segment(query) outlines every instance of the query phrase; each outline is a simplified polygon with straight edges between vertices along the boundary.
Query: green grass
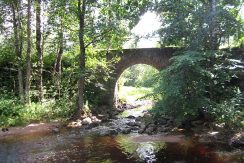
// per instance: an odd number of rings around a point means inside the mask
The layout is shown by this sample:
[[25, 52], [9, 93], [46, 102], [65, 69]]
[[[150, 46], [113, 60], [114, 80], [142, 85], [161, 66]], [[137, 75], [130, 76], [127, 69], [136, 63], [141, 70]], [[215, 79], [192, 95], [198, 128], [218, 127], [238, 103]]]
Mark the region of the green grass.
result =
[[130, 86], [122, 86], [119, 91], [119, 95], [118, 93], [119, 99], [122, 99], [124, 101], [135, 101], [146, 96], [146, 95], [151, 94], [153, 89], [152, 88], [140, 87], [139, 88]]
[[141, 118], [144, 114], [143, 111], [146, 110], [151, 110], [152, 108], [152, 106], [151, 105], [147, 105], [145, 106], [141, 106], [137, 108], [132, 109], [123, 111], [122, 113], [117, 116], [120, 118], [125, 118], [131, 115], [135, 117], [141, 116]]
[[[130, 104], [137, 100], [141, 98], [150, 100], [150, 98], [143, 98], [146, 96], [152, 93], [152, 88], [141, 87], [123, 86], [122, 86], [119, 92], [119, 99]], [[152, 106], [151, 105], [147, 105], [145, 106], [141, 106], [137, 108], [133, 109], [127, 110], [123, 112], [119, 115], [120, 118], [127, 117], [131, 115], [136, 117], [141, 116], [144, 114], [142, 113], [144, 110], [148, 110], [152, 108]]]
[[61, 121], [68, 117], [72, 114], [73, 110], [72, 103], [70, 100], [61, 100], [57, 101], [51, 100], [43, 102], [42, 104], [38, 103], [32, 103], [29, 105], [25, 105], [21, 104], [17, 98], [13, 96], [7, 95], [1, 95], [0, 98], [0, 127], [20, 126], [23, 125], [35, 122], [49, 122], [53, 120], [57, 120]]

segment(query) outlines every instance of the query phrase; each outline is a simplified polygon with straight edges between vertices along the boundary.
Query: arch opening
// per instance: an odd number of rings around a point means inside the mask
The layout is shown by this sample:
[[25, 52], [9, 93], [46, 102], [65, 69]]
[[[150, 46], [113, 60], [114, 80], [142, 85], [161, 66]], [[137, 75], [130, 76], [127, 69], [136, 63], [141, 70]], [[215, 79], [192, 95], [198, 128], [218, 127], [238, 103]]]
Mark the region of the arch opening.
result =
[[114, 105], [118, 110], [122, 110], [122, 111], [139, 107], [143, 105], [149, 107], [149, 105], [152, 106], [153, 102], [151, 98], [149, 97], [144, 97], [147, 95], [152, 93], [153, 89], [153, 80], [152, 80], [159, 71], [156, 67], [146, 64], [135, 64], [133, 65], [128, 67], [123, 70], [117, 79], [114, 91]]

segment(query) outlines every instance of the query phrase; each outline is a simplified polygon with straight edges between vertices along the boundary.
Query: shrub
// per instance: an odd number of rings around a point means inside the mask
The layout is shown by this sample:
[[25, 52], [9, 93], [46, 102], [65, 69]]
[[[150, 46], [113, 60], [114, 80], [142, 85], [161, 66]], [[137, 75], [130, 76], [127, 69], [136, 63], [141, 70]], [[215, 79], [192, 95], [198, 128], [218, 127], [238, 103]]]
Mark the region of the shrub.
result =
[[[168, 114], [174, 117], [179, 122], [188, 118], [193, 118], [197, 115], [197, 111], [201, 108], [208, 108], [209, 112], [216, 115], [216, 117], [226, 117], [224, 118], [229, 124], [229, 120], [238, 118], [236, 113], [236, 104], [239, 107], [241, 101], [236, 97], [238, 88], [237, 84], [230, 84], [230, 80], [238, 71], [232, 68], [234, 63], [229, 58], [229, 54], [225, 52], [213, 51], [208, 52], [186, 51], [178, 54], [171, 59], [172, 64], [166, 69], [160, 72], [157, 78], [158, 83], [154, 91], [154, 96], [159, 96], [157, 104], [153, 110], [156, 115]], [[228, 119], [226, 115], [227, 111], [234, 113], [232, 114], [232, 118]], [[229, 105], [235, 101], [236, 102], [234, 106]], [[218, 118], [218, 120], [223, 120], [223, 118]]]

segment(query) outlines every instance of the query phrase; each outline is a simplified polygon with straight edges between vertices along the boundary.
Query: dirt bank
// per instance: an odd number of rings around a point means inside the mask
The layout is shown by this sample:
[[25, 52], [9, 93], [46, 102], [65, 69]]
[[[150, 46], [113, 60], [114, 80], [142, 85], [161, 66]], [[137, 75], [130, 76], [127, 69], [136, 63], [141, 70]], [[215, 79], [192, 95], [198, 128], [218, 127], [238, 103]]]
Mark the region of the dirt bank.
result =
[[58, 131], [61, 125], [59, 124], [61, 123], [32, 123], [28, 125], [23, 127], [12, 127], [8, 128], [8, 131], [3, 132], [1, 129], [0, 134], [0, 140], [3, 139], [10, 139], [12, 138], [25, 136], [30, 135], [34, 135], [32, 136], [39, 135], [44, 135], [56, 132]]

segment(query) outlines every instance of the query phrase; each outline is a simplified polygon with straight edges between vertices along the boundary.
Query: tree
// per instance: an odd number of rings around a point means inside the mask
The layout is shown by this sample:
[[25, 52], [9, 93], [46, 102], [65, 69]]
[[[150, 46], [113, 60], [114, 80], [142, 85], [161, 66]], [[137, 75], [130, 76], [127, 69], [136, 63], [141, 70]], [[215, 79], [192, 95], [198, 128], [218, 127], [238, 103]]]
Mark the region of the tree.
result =
[[86, 54], [85, 50], [84, 36], [85, 20], [86, 4], [86, 0], [78, 0], [78, 4], [77, 4], [78, 9], [79, 27], [79, 45], [80, 47], [79, 68], [82, 74], [80, 76], [78, 82], [78, 106], [76, 116], [80, 117], [80, 115], [81, 115], [84, 103], [84, 98], [83, 94], [84, 92], [85, 78], [84, 74], [85, 70], [85, 60]]
[[26, 103], [30, 103], [30, 93], [31, 77], [32, 68], [31, 55], [31, 7], [32, 3], [31, 5], [31, 0], [28, 0], [27, 15], [28, 16], [27, 21], [27, 45], [26, 62], [26, 78], [25, 83], [26, 81], [25, 86], [25, 97]]
[[35, 1], [36, 17], [36, 48], [38, 60], [37, 63], [37, 67], [38, 75], [37, 73], [38, 78], [37, 79], [38, 97], [39, 102], [42, 102], [43, 98], [43, 57], [41, 41], [42, 40], [41, 25], [41, 0], [37, 0]]
[[10, 4], [12, 9], [13, 23], [14, 32], [15, 44], [15, 52], [17, 57], [18, 65], [18, 80], [19, 94], [21, 102], [24, 103], [24, 94], [23, 79], [23, 75], [22, 58], [23, 40], [23, 32], [21, 18], [22, 15], [21, 14], [20, 7], [21, 9], [21, 0], [19, 0], [17, 3], [13, 2], [9, 2], [12, 4]]
[[[52, 35], [56, 35], [52, 41], [54, 43], [55, 47], [56, 58], [53, 67], [52, 75], [54, 84], [58, 91], [59, 96], [60, 98], [61, 90], [61, 79], [62, 73], [61, 75], [62, 63], [62, 59], [65, 48], [65, 43], [64, 32], [69, 30], [67, 30], [67, 29], [70, 24], [71, 24], [69, 19], [68, 21], [69, 14], [70, 14], [67, 9], [67, 4], [66, 0], [52, 0], [49, 5], [48, 10], [48, 32], [52, 33]], [[70, 30], [70, 33], [66, 32], [68, 34], [72, 33]]]
[[[240, 37], [239, 32], [243, 30], [243, 22], [238, 17], [238, 9], [241, 5], [241, 1], [208, 0], [198, 1], [193, 0], [181, 1], [176, 1], [161, 0], [158, 4], [158, 11], [163, 17], [163, 25], [159, 33], [161, 37], [161, 42], [162, 46], [180, 46], [185, 48], [182, 51], [178, 52], [171, 59], [171, 65], [166, 69], [162, 71], [158, 77], [158, 84], [155, 90], [155, 94], [159, 96], [159, 102], [157, 103], [155, 111], [165, 114], [169, 114], [179, 120], [188, 119], [194, 117], [199, 109], [207, 109], [211, 114], [220, 113], [215, 117], [229, 117], [227, 119], [238, 119], [238, 114], [243, 106], [243, 101], [240, 99], [243, 97], [238, 90], [238, 84], [229, 84], [234, 76], [238, 76], [239, 70], [238, 68], [231, 69], [230, 67], [237, 67], [233, 61], [230, 53], [224, 51], [220, 51], [220, 45], [223, 45], [225, 40], [231, 36], [237, 39]], [[226, 104], [239, 101], [234, 107], [230, 107]], [[225, 110], [231, 110], [232, 114], [223, 114]]]
[[[77, 112], [76, 116], [79, 117], [82, 111], [84, 102], [84, 90], [85, 78], [87, 74], [86, 63], [87, 56], [86, 55], [86, 50], [89, 46], [98, 47], [103, 47], [106, 49], [122, 47], [123, 43], [126, 39], [125, 37], [129, 34], [128, 30], [132, 28], [139, 20], [139, 16], [146, 11], [149, 6], [149, 1], [145, 0], [139, 2], [134, 0], [128, 1], [117, 1], [105, 0], [97, 2], [95, 1], [78, 0], [77, 6], [78, 10], [77, 14], [79, 22], [79, 51], [80, 55], [79, 60], [79, 69], [78, 94], [78, 103]], [[125, 28], [124, 26], [128, 26], [130, 28]]]
[[174, 45], [186, 47], [195, 50], [207, 50], [211, 49], [216, 50], [222, 44], [232, 36], [238, 39], [241, 35], [241, 31], [243, 31], [243, 26], [238, 16], [240, 5], [242, 0], [229, 1], [221, 0], [204, 0], [200, 1], [192, 0], [181, 1], [175, 0], [171, 1], [165, 0], [159, 0], [156, 9], [161, 16], [162, 22], [162, 27], [159, 32], [161, 36], [161, 45], [164, 46]]

